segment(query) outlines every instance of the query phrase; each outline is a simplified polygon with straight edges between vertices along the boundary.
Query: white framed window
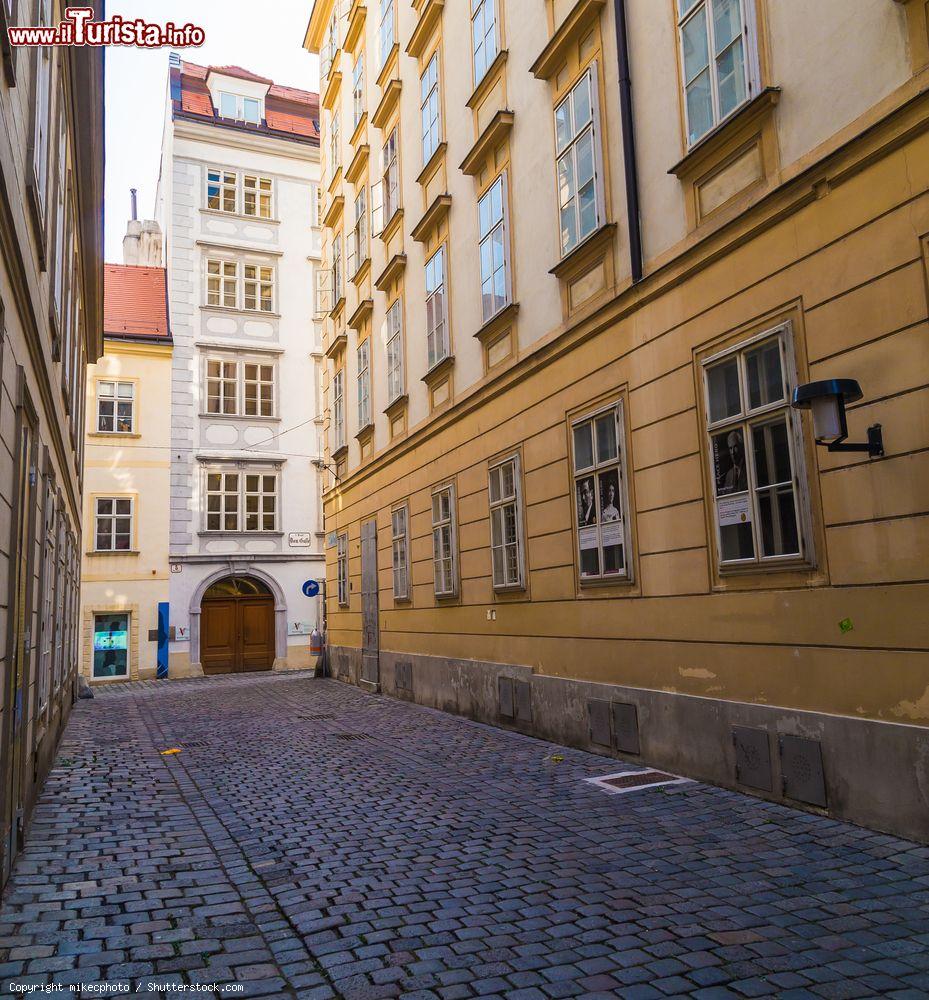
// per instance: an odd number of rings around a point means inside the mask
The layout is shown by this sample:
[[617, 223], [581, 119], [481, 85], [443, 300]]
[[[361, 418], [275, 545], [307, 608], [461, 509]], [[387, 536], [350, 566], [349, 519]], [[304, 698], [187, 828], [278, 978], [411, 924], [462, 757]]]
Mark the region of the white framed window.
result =
[[235, 472], [208, 472], [206, 478], [206, 490], [207, 502], [206, 531], [239, 531], [240, 497], [240, 474]]
[[354, 204], [354, 227], [348, 241], [347, 274], [350, 280], [354, 278], [363, 264], [368, 260], [369, 254], [367, 226], [367, 187], [360, 187], [356, 194]]
[[692, 145], [727, 118], [757, 91], [758, 70], [757, 47], [751, 4], [742, 0], [678, 0], [679, 32], [688, 146]]
[[379, 68], [383, 68], [389, 56], [395, 41], [395, 13], [394, 0], [380, 0], [379, 23]]
[[43, 714], [48, 704], [50, 695], [54, 638], [54, 618], [55, 596], [54, 580], [56, 563], [56, 500], [53, 481], [50, 475], [45, 478], [46, 487], [44, 505], [44, 550], [42, 576], [40, 635], [39, 650], [38, 702], [39, 713]]
[[400, 191], [398, 153], [398, 127], [394, 127], [382, 149], [382, 184], [383, 218], [382, 228], [386, 227], [400, 206]]
[[101, 552], [112, 551], [131, 551], [132, 543], [134, 503], [132, 497], [97, 497], [94, 502], [95, 508], [95, 551]]
[[498, 53], [498, 40], [496, 10], [496, 0], [471, 0], [471, 17], [474, 85], [476, 86], [483, 78], [486, 72]]
[[129, 676], [129, 659], [130, 615], [126, 612], [107, 612], [94, 614], [92, 679], [109, 679]]
[[346, 532], [337, 536], [337, 591], [338, 603], [340, 607], [347, 607], [349, 603], [348, 553], [348, 536]]
[[340, 111], [336, 110], [332, 113], [330, 121], [328, 171], [328, 176], [330, 180], [334, 177], [341, 163]]
[[207, 305], [233, 309], [238, 307], [238, 287], [239, 269], [238, 262], [218, 259], [207, 259]]
[[445, 247], [443, 244], [427, 262], [425, 269], [427, 336], [427, 371], [449, 356], [449, 344], [446, 287], [445, 282]]
[[[36, 64], [33, 98], [33, 131], [32, 144], [34, 176], [39, 210], [44, 214], [46, 210], [47, 190], [48, 186], [50, 107], [52, 56], [52, 49], [46, 45], [34, 49]], [[44, 26], [52, 26], [54, 22], [52, 0], [39, 0], [37, 7], [38, 24]]]
[[502, 310], [510, 301], [509, 258], [509, 242], [508, 238], [506, 176], [504, 171], [490, 186], [479, 201], [479, 251], [481, 274], [482, 319], [485, 323]]
[[439, 79], [439, 55], [437, 50], [431, 58], [420, 80], [422, 158], [423, 164], [426, 164], [439, 146], [441, 139]]
[[103, 433], [119, 433], [130, 434], [134, 432], [134, 404], [135, 388], [133, 382], [97, 381], [97, 431]]
[[489, 469], [489, 497], [493, 585], [496, 590], [524, 587], [524, 555], [522, 498], [519, 457], [514, 455], [493, 464]]
[[272, 219], [272, 202], [273, 182], [271, 178], [247, 174], [243, 178], [243, 215], [266, 219]]
[[278, 477], [276, 473], [246, 473], [243, 478], [245, 487], [244, 500], [245, 519], [243, 528], [247, 532], [272, 532], [277, 530], [278, 488]]
[[561, 255], [565, 255], [597, 229], [602, 222], [601, 166], [600, 162], [597, 64], [592, 62], [555, 110], [556, 144]]
[[728, 567], [776, 564], [804, 557], [804, 510], [801, 506], [802, 444], [798, 414], [790, 405], [794, 370], [789, 324], [703, 361], [708, 450], [714, 486], [714, 516], [719, 566]]
[[238, 362], [223, 359], [207, 358], [206, 363], [206, 389], [207, 413], [214, 414], [235, 415], [238, 411]]
[[244, 292], [244, 309], [248, 311], [273, 312], [274, 306], [274, 270], [272, 266], [252, 264], [245, 264], [243, 268], [244, 274], [243, 288]]
[[572, 422], [572, 448], [575, 518], [581, 583], [629, 578], [628, 496], [624, 460], [623, 403], [618, 402]]
[[262, 103], [260, 99], [247, 97], [226, 92], [219, 92], [219, 103], [220, 117], [252, 124], [260, 124], [262, 119]]
[[358, 429], [362, 430], [371, 423], [371, 382], [370, 359], [370, 338], [366, 338], [357, 348], [357, 362], [358, 366], [357, 381]]
[[404, 379], [401, 301], [398, 297], [391, 306], [385, 319], [386, 327], [385, 341], [386, 345], [388, 406], [402, 396], [404, 392]]
[[209, 532], [273, 532], [277, 530], [278, 492], [279, 479], [277, 472], [257, 471], [244, 473], [215, 470], [209, 470], [206, 474], [206, 496], [207, 500], [205, 530]]
[[342, 242], [342, 238], [341, 233], [337, 233], [333, 236], [332, 245], [332, 293], [334, 305], [340, 302], [344, 297]]
[[207, 209], [233, 214], [237, 213], [237, 176], [235, 172], [219, 168], [209, 168], [207, 172]]
[[344, 370], [340, 370], [333, 376], [333, 402], [332, 411], [333, 415], [332, 432], [332, 450], [337, 451], [346, 445], [345, 425], [344, 396]]
[[391, 518], [393, 590], [394, 599], [398, 601], [410, 599], [409, 544], [409, 521], [408, 508], [405, 504], [392, 510]]
[[68, 166], [68, 140], [66, 111], [64, 101], [60, 99], [58, 114], [58, 136], [55, 172], [55, 220], [52, 262], [54, 270], [53, 290], [58, 336], [64, 321], [64, 297], [66, 257], [66, 247], [69, 234], [70, 199], [67, 182]]
[[53, 692], [57, 695], [62, 681], [65, 646], [65, 624], [68, 595], [67, 588], [68, 563], [66, 549], [67, 539], [66, 522], [63, 507], [59, 504], [56, 533], [57, 537], [56, 548], [58, 556], [57, 560], [55, 586], [55, 607], [53, 669]]
[[433, 491], [432, 501], [433, 558], [434, 574], [434, 592], [437, 597], [448, 597], [457, 595], [457, 546], [455, 500], [455, 491], [452, 483]]
[[358, 125], [366, 109], [364, 58], [363, 48], [358, 54], [353, 64], [352, 79], [353, 132]]
[[324, 80], [328, 77], [338, 49], [338, 38], [336, 30], [336, 13], [334, 9], [326, 28], [320, 52], [320, 79]]
[[244, 415], [251, 416], [273, 417], [275, 413], [275, 389], [274, 366], [270, 364], [264, 364], [256, 362], [242, 362], [244, 391]]

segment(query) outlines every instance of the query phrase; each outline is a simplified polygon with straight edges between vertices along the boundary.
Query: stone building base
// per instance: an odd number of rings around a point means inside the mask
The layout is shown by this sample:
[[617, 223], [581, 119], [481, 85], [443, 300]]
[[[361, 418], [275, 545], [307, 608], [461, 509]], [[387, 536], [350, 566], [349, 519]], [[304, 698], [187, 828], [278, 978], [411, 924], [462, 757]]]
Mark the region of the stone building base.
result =
[[[625, 761], [645, 765], [929, 844], [929, 728], [743, 703], [534, 674], [530, 667], [391, 652], [380, 652], [380, 691], [387, 695]], [[331, 647], [330, 668], [334, 678], [362, 687], [360, 649]]]

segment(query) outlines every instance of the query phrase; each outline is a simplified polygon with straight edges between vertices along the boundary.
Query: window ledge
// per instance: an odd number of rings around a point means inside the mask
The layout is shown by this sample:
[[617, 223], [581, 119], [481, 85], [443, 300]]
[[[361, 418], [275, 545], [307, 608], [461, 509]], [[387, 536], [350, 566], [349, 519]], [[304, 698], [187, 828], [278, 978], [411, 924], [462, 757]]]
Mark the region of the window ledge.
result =
[[357, 307], [347, 321], [347, 325], [352, 329], [358, 331], [362, 326], [365, 320], [373, 311], [373, 298], [367, 298], [360, 301]]
[[377, 86], [383, 88], [391, 73], [396, 67], [399, 56], [399, 44], [395, 41], [392, 46], [390, 51], [384, 61], [378, 72], [376, 80]]
[[553, 267], [548, 272], [562, 280], [571, 276], [579, 269], [583, 269], [590, 259], [612, 244], [617, 227], [616, 222], [603, 224], [586, 237]]
[[779, 101], [781, 91], [780, 87], [767, 87], [754, 98], [744, 104], [690, 148], [683, 158], [671, 167], [667, 172], [681, 179], [694, 176], [717, 154], [733, 132], [754, 122], [772, 111]]
[[229, 422], [233, 421], [237, 421], [245, 423], [280, 423], [281, 416], [251, 415], [201, 412], [197, 414], [200, 419], [225, 421]]
[[331, 451], [330, 458], [333, 462], [337, 462], [346, 457], [348, 453], [348, 444], [346, 443]]
[[483, 100], [491, 89], [501, 68], [506, 64], [508, 56], [508, 49], [501, 49], [487, 68], [482, 78], [476, 85], [472, 93], [466, 102], [466, 106], [471, 110], [475, 110]]
[[406, 49], [407, 54], [415, 58], [419, 57], [423, 52], [441, 18], [445, 4], [445, 0], [427, 0], [421, 9], [418, 21], [412, 33]]
[[138, 556], [141, 554], [139, 549], [123, 550], [95, 550], [88, 550], [85, 554], [89, 557], [100, 556]]
[[93, 431], [88, 431], [86, 436], [90, 438], [113, 439], [119, 440], [124, 439], [139, 439], [143, 436], [139, 433], [133, 432], [115, 432]]
[[355, 126], [350, 139], [350, 144], [352, 147], [356, 147], [360, 139], [362, 134], [365, 130], [368, 120], [367, 110], [362, 112], [362, 113], [356, 125]]
[[336, 167], [333, 174], [327, 184], [324, 182], [327, 192], [331, 194], [335, 191], [342, 178], [342, 166], [340, 162]]
[[336, 301], [328, 314], [331, 319], [336, 319], [342, 311], [345, 303], [344, 292]]
[[447, 141], [443, 140], [437, 146], [421, 170], [416, 179], [418, 184], [423, 185], [432, 175], [439, 161], [444, 158], [447, 148]]
[[355, 47], [362, 34], [365, 22], [367, 8], [365, 3], [358, 0], [354, 0], [350, 9], [348, 25], [343, 43], [345, 50], [354, 53]]
[[331, 339], [325, 349], [325, 356], [330, 359], [334, 359], [339, 352], [347, 345], [347, 334], [343, 331]]
[[369, 158], [370, 146], [366, 143], [357, 147], [354, 155], [348, 167], [345, 172], [345, 177], [348, 182], [355, 185], [366, 167]]
[[333, 228], [336, 222], [341, 216], [344, 206], [345, 201], [344, 197], [341, 193], [333, 197], [324, 215], [323, 223], [326, 228]]
[[236, 315], [246, 318], [253, 319], [257, 317], [261, 318], [280, 319], [282, 314], [275, 312], [270, 312], [255, 310], [249, 310], [229, 307], [206, 305], [200, 305], [201, 310], [215, 313]]
[[488, 154], [507, 137], [513, 126], [515, 118], [513, 111], [501, 109], [494, 115], [460, 165], [460, 170], [467, 175], [472, 176], [477, 175]]
[[370, 270], [370, 256], [366, 256], [361, 262], [349, 279], [350, 282], [357, 287], [362, 283], [367, 276]]
[[242, 213], [225, 212], [225, 211], [207, 208], [200, 208], [200, 214], [209, 216], [224, 220], [235, 220], [250, 223], [258, 223], [264, 225], [271, 225], [280, 226], [282, 220], [275, 218], [265, 218], [258, 216], [247, 215]]
[[430, 386], [437, 382], [453, 368], [455, 363], [455, 356], [450, 354], [435, 364], [422, 376], [421, 381]]
[[578, 0], [530, 68], [530, 72], [538, 79], [549, 80], [566, 60], [569, 48], [581, 37], [600, 14], [607, 0]]
[[407, 261], [407, 255], [404, 253], [397, 253], [392, 256], [374, 283], [376, 288], [381, 291], [386, 291], [393, 282], [402, 274], [405, 269]]
[[364, 426], [360, 428], [354, 436], [360, 442], [364, 442], [373, 436], [374, 428], [374, 424], [372, 420], [369, 420]]
[[416, 242], [425, 243], [433, 231], [439, 226], [449, 213], [452, 199], [448, 193], [437, 195], [411, 232], [412, 239]]
[[473, 335], [484, 344], [494, 338], [496, 334], [500, 332], [515, 321], [519, 308], [518, 302], [511, 302], [485, 323]]
[[404, 392], [387, 405], [382, 412], [392, 420], [406, 406], [408, 399], [408, 395]]
[[241, 538], [276, 538], [283, 537], [284, 531], [251, 531], [237, 530], [233, 531], [213, 530], [204, 530], [197, 531], [198, 537], [215, 538], [222, 538], [226, 537]]
[[336, 101], [340, 89], [342, 78], [342, 73], [337, 70], [329, 74], [327, 85], [323, 94], [321, 103], [323, 108], [331, 111]]
[[391, 216], [384, 226], [380, 234], [378, 235], [382, 242], [388, 244], [402, 223], [404, 212], [403, 207], [398, 207]]
[[402, 85], [399, 79], [394, 78], [389, 81], [384, 89], [380, 100], [371, 118], [372, 125], [378, 129], [384, 129], [393, 112], [398, 105]]

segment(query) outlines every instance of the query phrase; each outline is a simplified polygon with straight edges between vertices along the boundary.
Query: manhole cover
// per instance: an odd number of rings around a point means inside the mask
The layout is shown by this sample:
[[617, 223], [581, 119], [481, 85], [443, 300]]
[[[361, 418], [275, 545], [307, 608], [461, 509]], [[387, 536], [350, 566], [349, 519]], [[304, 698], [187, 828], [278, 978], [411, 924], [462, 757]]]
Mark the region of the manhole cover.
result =
[[345, 741], [353, 741], [366, 740], [370, 738], [368, 734], [360, 733], [341, 733], [336, 735], [337, 739]]
[[654, 787], [690, 783], [690, 779], [682, 778], [675, 775], [651, 769], [640, 771], [628, 771], [600, 777], [584, 779], [587, 783], [593, 784], [612, 794], [621, 794]]

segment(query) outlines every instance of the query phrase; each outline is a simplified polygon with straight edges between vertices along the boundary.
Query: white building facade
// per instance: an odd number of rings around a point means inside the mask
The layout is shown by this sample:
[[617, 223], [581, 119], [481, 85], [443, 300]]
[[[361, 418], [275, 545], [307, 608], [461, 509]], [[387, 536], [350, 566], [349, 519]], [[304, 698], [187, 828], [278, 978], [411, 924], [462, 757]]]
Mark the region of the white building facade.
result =
[[156, 206], [164, 227], [174, 353], [170, 407], [172, 430], [170, 538], [171, 676], [308, 666], [310, 631], [321, 622], [323, 603], [310, 580], [324, 586], [324, 539], [320, 500], [322, 428], [320, 329], [314, 318], [314, 291], [320, 251], [318, 207], [319, 161], [317, 95], [278, 86], [237, 67], [200, 67], [171, 56], [167, 117]]

